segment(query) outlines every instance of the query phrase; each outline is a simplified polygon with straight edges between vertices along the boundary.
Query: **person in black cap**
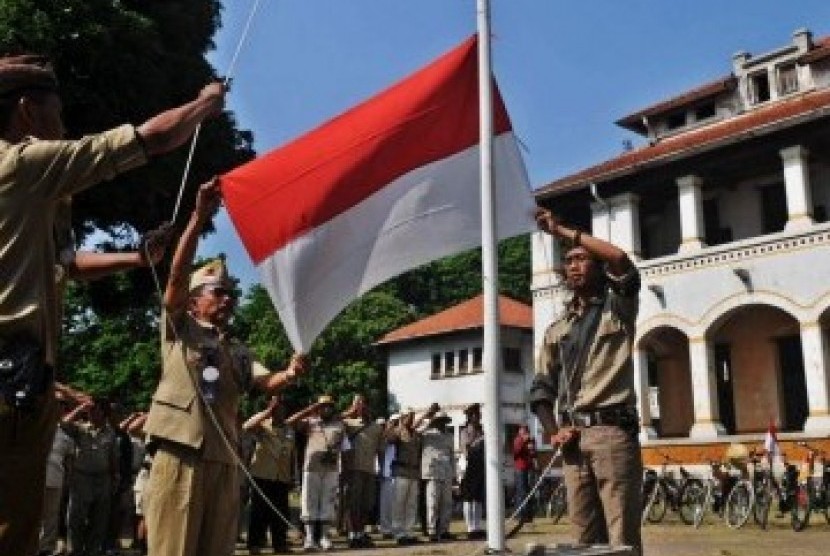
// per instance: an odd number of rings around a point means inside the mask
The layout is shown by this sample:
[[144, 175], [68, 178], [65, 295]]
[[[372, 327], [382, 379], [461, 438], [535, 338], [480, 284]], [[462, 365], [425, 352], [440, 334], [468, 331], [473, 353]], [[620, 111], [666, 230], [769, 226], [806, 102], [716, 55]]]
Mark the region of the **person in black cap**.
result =
[[58, 410], [54, 396], [51, 369], [55, 365], [60, 324], [60, 296], [56, 281], [56, 265], [59, 261], [55, 239], [55, 218], [65, 201], [84, 189], [146, 163], [150, 156], [167, 152], [184, 143], [202, 120], [222, 112], [225, 90], [219, 82], [205, 86], [194, 101], [155, 116], [139, 126], [125, 125], [76, 140], [65, 140], [57, 78], [47, 59], [37, 55], [0, 57], [0, 246], [0, 273], [5, 281], [0, 296], [0, 359], [12, 362], [31, 361], [24, 374], [12, 373], [0, 375], [0, 517], [0, 554], [30, 555], [37, 551], [39, 521], [44, 487], [46, 460], [57, 422]]

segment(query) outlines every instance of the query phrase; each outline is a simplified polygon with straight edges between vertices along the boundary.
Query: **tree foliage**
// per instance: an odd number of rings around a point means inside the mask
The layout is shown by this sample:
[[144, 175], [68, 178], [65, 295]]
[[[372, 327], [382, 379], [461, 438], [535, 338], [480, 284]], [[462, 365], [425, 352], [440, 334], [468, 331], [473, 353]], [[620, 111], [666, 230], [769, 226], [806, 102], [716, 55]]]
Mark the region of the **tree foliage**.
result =
[[[190, 101], [207, 82], [218, 77], [204, 57], [220, 24], [221, 3], [214, 0], [3, 0], [0, 4], [0, 53], [38, 52], [52, 57], [60, 83], [69, 138], [99, 131], [127, 122], [138, 124], [163, 110]], [[382, 285], [349, 306], [323, 333], [310, 351], [312, 373], [285, 395], [294, 410], [322, 393], [332, 393], [343, 407], [354, 393], [362, 392], [378, 412], [386, 409], [386, 353], [372, 345], [388, 331], [475, 296], [481, 291], [481, 257], [477, 249], [420, 267]], [[113, 396], [130, 407], [146, 407], [159, 376], [158, 301], [150, 272], [144, 269], [90, 283], [68, 285], [60, 359], [64, 378], [93, 394]], [[101, 245], [109, 249], [129, 249], [137, 235], [171, 218], [188, 149], [183, 147], [112, 181], [82, 193], [73, 201], [73, 224], [79, 244], [98, 231], [109, 235]], [[230, 113], [203, 126], [179, 218], [191, 213], [196, 185], [211, 177], [253, 157], [251, 133], [238, 129]], [[288, 362], [292, 350], [265, 290], [256, 285], [246, 292], [234, 326], [268, 367], [281, 370]], [[500, 290], [515, 298], [529, 302], [530, 261], [527, 237], [504, 241], [500, 247]]]

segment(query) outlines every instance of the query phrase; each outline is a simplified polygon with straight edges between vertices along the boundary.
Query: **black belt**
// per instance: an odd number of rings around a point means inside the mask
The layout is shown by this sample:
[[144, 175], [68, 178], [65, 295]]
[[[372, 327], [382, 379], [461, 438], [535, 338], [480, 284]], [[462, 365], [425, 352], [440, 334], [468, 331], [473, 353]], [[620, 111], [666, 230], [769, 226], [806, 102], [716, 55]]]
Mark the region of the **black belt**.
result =
[[607, 426], [619, 426], [623, 427], [637, 425], [639, 421], [636, 409], [629, 406], [612, 406], [614, 407], [601, 408], [593, 410], [577, 410], [570, 412], [560, 412], [559, 416], [561, 425], [578, 427]]

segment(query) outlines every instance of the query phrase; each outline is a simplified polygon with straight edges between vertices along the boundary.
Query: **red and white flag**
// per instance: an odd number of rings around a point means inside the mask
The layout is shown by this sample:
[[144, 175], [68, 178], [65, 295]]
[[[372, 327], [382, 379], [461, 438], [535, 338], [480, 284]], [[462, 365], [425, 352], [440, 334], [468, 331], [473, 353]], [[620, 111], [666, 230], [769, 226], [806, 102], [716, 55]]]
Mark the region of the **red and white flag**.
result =
[[777, 436], [777, 428], [773, 419], [770, 419], [768, 430], [765, 437], [764, 443], [764, 447], [770, 459], [780, 456], [780, 449]]
[[[239, 167], [221, 177], [221, 187], [226, 208], [273, 301], [294, 349], [305, 351], [324, 328], [349, 303], [379, 283], [427, 262], [481, 245], [481, 232], [477, 41], [474, 36], [435, 61], [381, 93], [284, 146]], [[499, 240], [535, 230], [532, 212], [535, 206], [524, 166], [503, 101], [494, 86], [493, 179], [497, 212], [496, 230]]]

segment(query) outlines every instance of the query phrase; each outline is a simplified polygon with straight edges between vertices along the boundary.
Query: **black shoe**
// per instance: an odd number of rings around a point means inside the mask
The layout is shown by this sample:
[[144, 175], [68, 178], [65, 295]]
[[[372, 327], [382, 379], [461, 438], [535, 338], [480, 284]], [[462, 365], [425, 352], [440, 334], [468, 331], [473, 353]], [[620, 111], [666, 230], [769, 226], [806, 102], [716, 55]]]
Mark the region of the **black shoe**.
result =
[[359, 539], [360, 543], [363, 548], [373, 548], [375, 547], [375, 543], [373, 541], [368, 535], [364, 533]]
[[352, 549], [363, 548], [363, 545], [360, 538], [349, 538], [347, 544], [348, 548]]
[[442, 540], [454, 540], [456, 539], [456, 535], [447, 531], [443, 532], [439, 535], [441, 539]]
[[436, 534], [430, 534], [428, 537], [429, 541], [432, 542], [439, 542], [441, 541], [441, 537], [439, 534], [435, 533]]
[[476, 531], [472, 531], [467, 534], [468, 541], [469, 540], [482, 540], [487, 538], [487, 536], [486, 531], [480, 530]]

